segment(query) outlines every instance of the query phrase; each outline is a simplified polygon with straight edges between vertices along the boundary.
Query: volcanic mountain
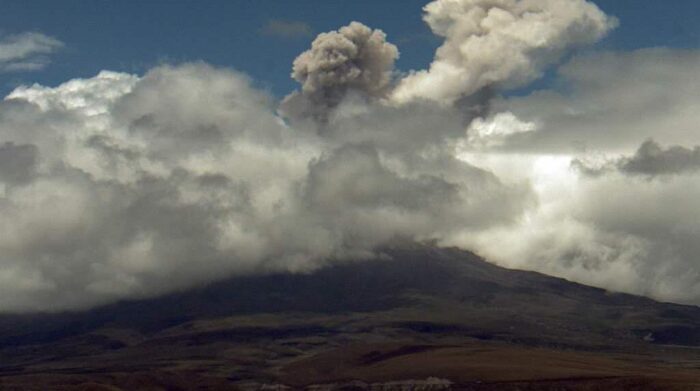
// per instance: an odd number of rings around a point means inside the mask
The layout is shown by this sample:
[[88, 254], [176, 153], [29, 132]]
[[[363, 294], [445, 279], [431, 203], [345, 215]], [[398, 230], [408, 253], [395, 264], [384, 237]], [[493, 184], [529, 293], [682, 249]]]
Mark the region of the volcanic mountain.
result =
[[52, 314], [7, 314], [0, 316], [0, 389], [124, 390], [255, 389], [456, 389], [479, 390], [514, 389], [698, 389], [700, 382], [700, 308], [654, 301], [643, 297], [611, 292], [536, 273], [498, 267], [469, 252], [427, 244], [403, 243], [384, 247], [376, 259], [337, 263], [308, 274], [274, 274], [233, 278], [200, 288], [151, 299], [122, 302], [83, 312]]

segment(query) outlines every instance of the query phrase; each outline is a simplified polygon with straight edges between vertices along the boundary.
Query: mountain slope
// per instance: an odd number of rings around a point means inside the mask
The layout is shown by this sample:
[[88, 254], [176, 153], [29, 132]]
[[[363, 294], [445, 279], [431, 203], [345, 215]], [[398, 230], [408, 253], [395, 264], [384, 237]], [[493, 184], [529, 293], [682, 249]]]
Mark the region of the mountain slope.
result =
[[[498, 368], [524, 364], [529, 356], [537, 370], [524, 371], [531, 375], [505, 379], [529, 381], [538, 378], [633, 379], [635, 371], [647, 374], [687, 368], [666, 378], [693, 379], [700, 362], [695, 346], [700, 345], [700, 308], [657, 302], [646, 298], [609, 292], [536, 273], [499, 268], [466, 251], [415, 244], [403, 244], [385, 248], [379, 260], [338, 263], [310, 274], [280, 274], [234, 278], [201, 288], [154, 299], [118, 303], [81, 313], [0, 316], [0, 380], [6, 384], [62, 384], [68, 382], [120, 385], [140, 373], [142, 385], [176, 383], [189, 390], [184, 378], [214, 389], [249, 382], [282, 382], [298, 385], [362, 378], [375, 381], [438, 375], [442, 372], [461, 382], [478, 375], [484, 379], [499, 380], [477, 362], [470, 361], [480, 349], [491, 349]], [[318, 361], [336, 363], [332, 368], [318, 373]], [[579, 363], [562, 350], [588, 353], [575, 353]], [[430, 371], [405, 371], [419, 366]]]

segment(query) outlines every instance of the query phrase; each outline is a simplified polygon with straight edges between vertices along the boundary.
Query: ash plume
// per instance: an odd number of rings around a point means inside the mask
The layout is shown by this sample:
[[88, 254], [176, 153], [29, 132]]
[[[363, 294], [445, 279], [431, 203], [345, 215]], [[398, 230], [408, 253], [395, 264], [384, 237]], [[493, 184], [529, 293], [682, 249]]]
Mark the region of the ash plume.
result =
[[335, 31], [320, 34], [313, 42], [310, 49], [294, 59], [292, 77], [301, 84], [301, 91], [286, 98], [282, 108], [289, 113], [298, 115], [299, 112], [321, 118], [326, 111], [337, 106], [348, 93], [353, 92], [365, 97], [375, 99], [385, 97], [389, 88], [395, 61], [399, 55], [397, 47], [386, 41], [386, 34], [379, 29], [374, 30], [358, 22], [353, 22]]
[[584, 0], [437, 0], [426, 5], [424, 19], [435, 34], [446, 39], [438, 49], [429, 69], [417, 71], [402, 79], [392, 94], [392, 100], [402, 103], [417, 99], [429, 99], [449, 104], [464, 96], [468, 96], [487, 86], [510, 88], [522, 85], [539, 77], [547, 66], [559, 60], [564, 53], [573, 47], [593, 43], [615, 26], [615, 20], [607, 16], [593, 4]]

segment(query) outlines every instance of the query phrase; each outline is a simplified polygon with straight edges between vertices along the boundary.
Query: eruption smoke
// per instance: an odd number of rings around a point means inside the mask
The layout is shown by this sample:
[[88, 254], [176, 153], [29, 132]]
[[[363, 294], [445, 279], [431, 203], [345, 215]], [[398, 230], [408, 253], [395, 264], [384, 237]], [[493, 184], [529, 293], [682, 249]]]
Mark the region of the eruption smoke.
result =
[[584, 0], [437, 0], [426, 5], [424, 19], [435, 34], [445, 38], [443, 45], [439, 48], [429, 69], [415, 72], [402, 80], [392, 94], [394, 100], [401, 103], [417, 99], [429, 99], [447, 103], [452, 103], [461, 97], [470, 95], [485, 87], [492, 86], [507, 88], [519, 86], [538, 78], [547, 66], [559, 60], [566, 51], [574, 47], [595, 42], [608, 32], [616, 24], [615, 20], [608, 17], [593, 4]]
[[380, 30], [373, 30], [359, 22], [353, 22], [337, 31], [320, 34], [313, 42], [310, 49], [297, 57], [294, 62], [292, 77], [301, 84], [301, 92], [288, 96], [282, 106], [292, 106], [287, 111], [305, 111], [317, 117], [338, 105], [349, 92], [355, 92], [366, 98], [380, 98], [385, 96], [389, 88], [395, 61], [399, 55], [397, 47], [386, 41], [386, 35]]

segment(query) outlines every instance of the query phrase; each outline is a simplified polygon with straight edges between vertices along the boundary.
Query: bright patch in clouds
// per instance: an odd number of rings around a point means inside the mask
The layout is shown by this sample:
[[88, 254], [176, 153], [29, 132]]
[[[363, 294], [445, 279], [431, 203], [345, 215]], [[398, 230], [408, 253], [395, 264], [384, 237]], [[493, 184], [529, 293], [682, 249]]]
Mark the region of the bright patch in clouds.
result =
[[490, 148], [501, 146], [509, 136], [520, 133], [531, 132], [536, 129], [536, 124], [532, 122], [525, 122], [518, 119], [513, 113], [507, 112], [502, 112], [495, 115], [491, 118], [486, 120], [480, 117], [473, 120], [469, 126], [467, 132], [468, 142], [465, 147]]

